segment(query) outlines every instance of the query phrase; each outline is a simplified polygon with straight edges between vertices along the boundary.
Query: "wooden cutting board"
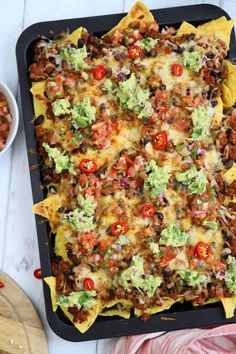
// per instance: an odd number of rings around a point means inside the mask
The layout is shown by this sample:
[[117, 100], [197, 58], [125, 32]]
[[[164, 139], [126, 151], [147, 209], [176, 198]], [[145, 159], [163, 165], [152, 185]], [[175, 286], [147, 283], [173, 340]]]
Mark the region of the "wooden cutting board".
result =
[[45, 334], [40, 320], [35, 309], [27, 296], [15, 282], [11, 278], [1, 271], [0, 272], [0, 281], [4, 284], [4, 288], [0, 288], [0, 354], [48, 354], [47, 344]]

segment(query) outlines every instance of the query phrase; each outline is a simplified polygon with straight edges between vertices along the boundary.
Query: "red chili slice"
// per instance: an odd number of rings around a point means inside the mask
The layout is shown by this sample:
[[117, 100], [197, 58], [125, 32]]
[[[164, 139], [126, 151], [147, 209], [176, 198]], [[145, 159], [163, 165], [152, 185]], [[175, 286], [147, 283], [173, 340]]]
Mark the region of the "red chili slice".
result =
[[111, 233], [115, 236], [120, 236], [118, 235], [123, 234], [127, 233], [128, 229], [128, 228], [126, 224], [127, 223], [116, 221], [118, 222], [113, 223], [111, 226]]
[[167, 135], [165, 131], [161, 131], [153, 136], [152, 141], [152, 142], [154, 149], [159, 150], [165, 150], [165, 149], [167, 145]]
[[106, 69], [103, 65], [100, 65], [96, 66], [93, 70], [93, 75], [94, 79], [98, 80], [98, 81], [102, 79], [103, 79], [106, 74]]
[[142, 209], [142, 214], [144, 217], [151, 218], [154, 216], [155, 212], [155, 211], [154, 207], [150, 204], [149, 205], [148, 203], [144, 205]]
[[92, 173], [96, 171], [97, 170], [97, 166], [96, 162], [92, 159], [84, 159], [80, 162], [79, 166], [80, 170], [85, 173]]
[[5, 286], [3, 282], [0, 281], [0, 288], [4, 288], [4, 286]]
[[42, 277], [41, 268], [39, 268], [35, 270], [34, 273], [33, 272], [35, 278], [38, 279], [42, 279]]
[[196, 244], [194, 252], [197, 257], [202, 260], [205, 260], [210, 256], [211, 252], [211, 246], [209, 244], [202, 241], [201, 241]]
[[143, 57], [143, 52], [142, 48], [136, 45], [131, 45], [133, 46], [130, 46], [128, 50], [129, 56], [133, 59], [137, 59], [141, 57], [142, 55]]
[[85, 278], [83, 284], [84, 288], [89, 291], [92, 291], [94, 288], [94, 281], [90, 278]]
[[172, 73], [173, 75], [178, 77], [182, 76], [183, 72], [183, 68], [182, 65], [178, 64], [173, 64], [172, 67]]

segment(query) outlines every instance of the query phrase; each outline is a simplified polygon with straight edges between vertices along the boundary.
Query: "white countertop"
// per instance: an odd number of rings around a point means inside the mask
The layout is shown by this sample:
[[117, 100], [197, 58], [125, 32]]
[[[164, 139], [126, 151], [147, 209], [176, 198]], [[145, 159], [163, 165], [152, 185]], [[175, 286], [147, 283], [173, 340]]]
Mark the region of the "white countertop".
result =
[[[46, 321], [42, 288], [42, 282], [33, 278], [33, 271], [40, 266], [34, 216], [31, 211], [32, 199], [24, 132], [21, 122], [15, 142], [12, 148], [0, 158], [0, 268], [14, 279], [25, 291], [31, 299], [38, 311], [43, 322], [47, 336], [50, 354], [63, 354], [67, 352], [71, 354], [104, 354], [109, 353], [115, 339], [102, 340], [78, 343], [73, 343], [62, 340], [51, 331]], [[16, 41], [23, 29], [36, 22], [59, 19], [86, 17], [127, 11], [136, 0], [42, 0], [38, 1], [32, 0], [0, 0], [1, 8], [0, 35], [0, 79], [8, 85], [19, 99], [18, 82], [15, 54], [15, 47]], [[210, 3], [224, 8], [232, 18], [236, 19], [236, 0], [189, 1], [185, 0], [143, 0], [151, 9], [203, 3]]]

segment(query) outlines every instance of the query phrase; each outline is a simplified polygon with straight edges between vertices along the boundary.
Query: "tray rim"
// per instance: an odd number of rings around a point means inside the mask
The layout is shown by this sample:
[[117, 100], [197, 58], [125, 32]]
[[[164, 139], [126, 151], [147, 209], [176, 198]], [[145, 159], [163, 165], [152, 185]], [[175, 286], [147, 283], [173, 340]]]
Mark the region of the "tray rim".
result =
[[[200, 308], [190, 308], [186, 310], [176, 310], [171, 307], [170, 310], [166, 310], [160, 314], [155, 314], [146, 323], [137, 318], [131, 318], [127, 320], [118, 317], [108, 318], [100, 317], [86, 333], [82, 334], [70, 323], [65, 322], [59, 317], [57, 312], [52, 311], [50, 292], [48, 287], [44, 281], [43, 286], [46, 314], [47, 320], [51, 328], [57, 335], [66, 340], [76, 342], [152, 332], [157, 328], [164, 331], [203, 326], [208, 325], [216, 325], [236, 322], [236, 314], [231, 320], [226, 320], [223, 313], [223, 308], [221, 304], [207, 305]], [[28, 160], [30, 172], [31, 186], [33, 197], [33, 202], [36, 203], [42, 200], [43, 194], [40, 185], [40, 172], [37, 167], [39, 163], [37, 152], [33, 153], [36, 148], [36, 140], [34, 134], [34, 129], [32, 124], [28, 117], [33, 117], [34, 113], [31, 95], [29, 91], [30, 87], [30, 81], [28, 77], [27, 54], [30, 45], [41, 35], [49, 35], [52, 28], [60, 28], [58, 34], [64, 29], [70, 28], [72, 30], [78, 27], [84, 23], [85, 28], [90, 24], [99, 24], [100, 21], [117, 23], [126, 13], [108, 15], [68, 19], [40, 22], [33, 24], [25, 29], [20, 36], [16, 45], [16, 52], [22, 109], [26, 140]], [[150, 10], [160, 24], [167, 25], [182, 23], [185, 20], [190, 22], [205, 22], [220, 16], [225, 16], [230, 20], [230, 16], [224, 10], [217, 6], [209, 4], [199, 4], [195, 5], [191, 5]], [[49, 228], [42, 217], [35, 215], [39, 252], [43, 278], [52, 275], [51, 270], [51, 252], [49, 248]], [[236, 44], [234, 31], [232, 31], [229, 57], [233, 62], [236, 57]], [[167, 20], [161, 22], [158, 18], [162, 16]], [[164, 317], [172, 318], [172, 320], [163, 320]], [[182, 15], [176, 19], [176, 13]]]

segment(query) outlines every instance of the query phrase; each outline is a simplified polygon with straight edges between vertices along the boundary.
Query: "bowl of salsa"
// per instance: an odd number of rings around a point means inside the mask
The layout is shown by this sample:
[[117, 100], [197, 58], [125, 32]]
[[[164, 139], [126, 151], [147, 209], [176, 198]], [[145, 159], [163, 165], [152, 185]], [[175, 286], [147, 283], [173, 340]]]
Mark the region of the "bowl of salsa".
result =
[[14, 140], [17, 132], [19, 121], [19, 113], [17, 104], [14, 96], [8, 87], [4, 83], [0, 81], [0, 156], [9, 148]]

